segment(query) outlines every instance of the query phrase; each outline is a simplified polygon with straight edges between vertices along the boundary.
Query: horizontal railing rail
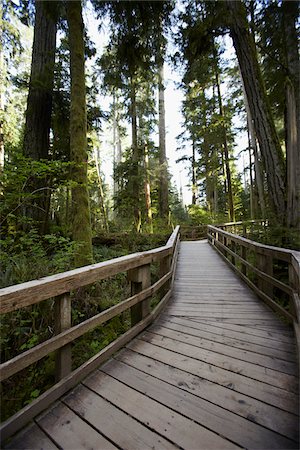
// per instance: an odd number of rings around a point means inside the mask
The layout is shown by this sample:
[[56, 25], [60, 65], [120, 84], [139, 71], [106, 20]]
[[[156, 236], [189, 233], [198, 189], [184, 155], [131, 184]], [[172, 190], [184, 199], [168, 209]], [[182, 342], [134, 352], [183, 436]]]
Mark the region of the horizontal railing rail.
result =
[[[164, 246], [151, 250], [121, 257], [55, 275], [9, 287], [0, 290], [0, 313], [8, 313], [35, 304], [50, 298], [54, 298], [55, 304], [55, 335], [49, 339], [5, 362], [0, 365], [0, 376], [1, 382], [15, 374], [56, 350], [56, 378], [58, 382], [52, 387], [1, 425], [0, 429], [2, 441], [7, 439], [30, 420], [75, 385], [89, 373], [138, 334], [156, 318], [170, 297], [175, 273], [179, 241], [179, 226], [177, 226]], [[126, 271], [131, 285], [132, 296], [73, 327], [71, 323], [72, 306], [70, 292], [76, 289], [113, 276]], [[77, 369], [72, 371], [72, 357], [71, 342], [129, 309], [131, 313], [131, 328]], [[151, 285], [150, 264], [159, 262], [159, 280]], [[151, 299], [161, 289], [163, 297], [152, 312], [150, 306]]]
[[[227, 262], [231, 267], [255, 292], [260, 298], [274, 310], [294, 325], [294, 329], [296, 337], [298, 349], [298, 356], [300, 351], [300, 301], [299, 297], [300, 289], [300, 252], [262, 244], [224, 230], [224, 226], [219, 227], [209, 225], [207, 237], [209, 242]], [[283, 280], [276, 279], [276, 265], [281, 267], [286, 276]], [[280, 303], [280, 299], [286, 297], [286, 305]], [[234, 228], [233, 222], [230, 226]]]

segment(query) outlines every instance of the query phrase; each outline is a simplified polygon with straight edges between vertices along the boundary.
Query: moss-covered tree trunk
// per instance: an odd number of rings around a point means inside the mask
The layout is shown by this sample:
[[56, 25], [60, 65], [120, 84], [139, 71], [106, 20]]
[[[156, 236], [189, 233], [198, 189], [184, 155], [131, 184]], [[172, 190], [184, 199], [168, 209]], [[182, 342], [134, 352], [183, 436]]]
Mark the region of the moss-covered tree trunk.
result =
[[261, 152], [267, 177], [268, 191], [269, 196], [273, 210], [278, 220], [283, 224], [285, 220], [286, 205], [285, 196], [285, 167], [282, 151], [264, 86], [263, 80], [257, 58], [257, 54], [253, 36], [250, 34], [247, 19], [245, 5], [240, 1], [235, 1], [225, 0], [230, 13], [230, 32], [237, 55], [250, 110]]
[[75, 255], [75, 262], [76, 266], [80, 266], [88, 264], [92, 262], [92, 237], [87, 176], [87, 125], [86, 102], [86, 91], [85, 80], [83, 26], [82, 11], [81, 1], [66, 1], [67, 17], [69, 32], [71, 86], [70, 132], [70, 149], [71, 159], [73, 163], [72, 174], [73, 187], [72, 188], [72, 211], [71, 215], [73, 240], [79, 245]]
[[[50, 133], [52, 106], [52, 98], [54, 75], [54, 70], [56, 43], [56, 32], [57, 2], [49, 1], [35, 1], [35, 16], [34, 37], [32, 53], [31, 71], [27, 103], [26, 118], [24, 133], [23, 152], [25, 156], [37, 161], [44, 160], [48, 160], [49, 156]], [[49, 181], [47, 176], [38, 177], [34, 172], [26, 184], [25, 188], [28, 198], [24, 205], [23, 214], [34, 221], [34, 225], [42, 232], [46, 232], [50, 199], [49, 190]]]

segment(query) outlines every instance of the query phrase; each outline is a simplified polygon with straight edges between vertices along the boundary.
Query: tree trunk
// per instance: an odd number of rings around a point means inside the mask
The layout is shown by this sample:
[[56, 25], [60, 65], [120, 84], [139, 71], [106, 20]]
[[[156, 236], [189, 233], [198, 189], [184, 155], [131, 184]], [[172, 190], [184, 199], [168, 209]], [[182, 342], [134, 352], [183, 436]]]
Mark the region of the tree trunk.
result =
[[109, 226], [106, 208], [105, 207], [105, 202], [104, 198], [103, 185], [100, 167], [100, 150], [98, 149], [94, 151], [95, 158], [95, 162], [98, 180], [99, 194], [99, 198], [100, 208], [102, 215], [104, 226], [105, 231], [109, 233]]
[[258, 62], [254, 40], [249, 31], [246, 14], [246, 9], [241, 1], [235, 1], [225, 0], [228, 8], [231, 14], [230, 21], [230, 32], [238, 59], [251, 114], [260, 148], [267, 176], [268, 192], [273, 210], [280, 222], [284, 223], [286, 207], [285, 202], [285, 173], [283, 156], [278, 136], [275, 127]]
[[[4, 97], [5, 75], [4, 57], [3, 46], [4, 37], [3, 34], [3, 27], [0, 27], [0, 176], [2, 175], [4, 168], [4, 159], [5, 155], [4, 140], [4, 132], [3, 128], [4, 114]], [[2, 23], [3, 17], [3, 5], [1, 2], [0, 7], [0, 19]]]
[[262, 217], [266, 219], [266, 213], [265, 196], [263, 182], [263, 173], [261, 161], [259, 157], [255, 132], [252, 119], [249, 105], [244, 85], [242, 80], [243, 93], [247, 118], [247, 122], [249, 145], [249, 151], [253, 150], [254, 158], [254, 164], [255, 180], [257, 188], [258, 195], [259, 205], [261, 212]]
[[160, 217], [164, 219], [168, 219], [169, 211], [168, 179], [168, 167], [166, 155], [166, 136], [165, 121], [165, 117], [164, 80], [164, 76], [163, 61], [159, 68], [159, 162], [160, 166], [159, 189], [159, 213]]
[[298, 229], [300, 225], [300, 154], [300, 122], [299, 75], [299, 65], [298, 44], [296, 26], [296, 22], [298, 18], [298, 2], [284, 0], [282, 3], [283, 21], [283, 25], [285, 40], [286, 65], [287, 71], [285, 86], [286, 96], [286, 108], [285, 119], [286, 141], [287, 175], [287, 226]]
[[229, 213], [230, 221], [233, 222], [235, 221], [235, 215], [234, 208], [232, 187], [231, 172], [229, 161], [229, 153], [227, 136], [224, 110], [222, 101], [220, 83], [219, 76], [219, 72], [215, 47], [214, 48], [214, 53], [215, 73], [217, 92], [219, 109], [219, 113], [222, 120], [223, 147], [224, 155], [225, 169], [227, 185], [227, 195], [228, 199]]
[[196, 199], [197, 199], [196, 195], [197, 191], [196, 170], [196, 162], [195, 147], [195, 143], [193, 138], [192, 147], [192, 205], [196, 205]]
[[73, 240], [79, 245], [75, 255], [75, 262], [76, 266], [80, 266], [88, 264], [92, 262], [92, 238], [87, 175], [87, 126], [86, 103], [84, 44], [83, 35], [84, 29], [83, 25], [81, 1], [67, 1], [66, 4], [69, 33], [70, 57], [71, 85], [70, 133], [70, 147], [71, 161], [73, 162], [72, 175], [72, 180], [75, 184], [72, 188], [72, 230]]
[[136, 88], [134, 80], [132, 76], [131, 81], [131, 118], [132, 140], [132, 167], [133, 171], [132, 178], [132, 193], [134, 217], [134, 222], [136, 231], [139, 232], [141, 227], [140, 195], [139, 182], [140, 172], [139, 174], [140, 157], [138, 145], [137, 128], [137, 116], [136, 93]]
[[[52, 98], [54, 75], [55, 52], [56, 46], [56, 26], [57, 6], [56, 2], [46, 1], [36, 1], [34, 36], [32, 55], [31, 72], [28, 97], [27, 102], [26, 121], [25, 125], [23, 149], [24, 155], [36, 161], [44, 160], [48, 160], [49, 156], [50, 130], [52, 106]], [[40, 231], [44, 233], [48, 219], [47, 214], [49, 198], [49, 187], [47, 177], [38, 178], [33, 173], [26, 186], [26, 191], [30, 196], [26, 203], [24, 214], [28, 217], [34, 220]]]
[[147, 224], [149, 225], [149, 230], [152, 235], [153, 232], [152, 214], [151, 203], [151, 189], [150, 185], [149, 166], [149, 159], [148, 148], [146, 144], [144, 147], [144, 162], [145, 178], [144, 182], [145, 192], [146, 217]]

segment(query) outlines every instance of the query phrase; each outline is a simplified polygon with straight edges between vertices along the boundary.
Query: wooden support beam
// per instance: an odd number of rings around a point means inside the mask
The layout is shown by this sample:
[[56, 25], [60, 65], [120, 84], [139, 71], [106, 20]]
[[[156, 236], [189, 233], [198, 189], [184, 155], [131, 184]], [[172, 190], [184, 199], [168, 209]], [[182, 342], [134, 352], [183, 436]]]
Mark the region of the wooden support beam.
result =
[[[147, 288], [151, 285], [151, 279], [150, 264], [147, 264], [128, 271], [128, 279], [131, 283], [131, 295], [135, 295]], [[138, 304], [131, 307], [131, 326], [133, 326], [150, 314], [150, 302], [149, 297], [142, 302]]]
[[[71, 328], [71, 299], [70, 295], [63, 295], [56, 298], [55, 305], [55, 334], [59, 334], [67, 329]], [[71, 344], [68, 344], [56, 351], [56, 359], [55, 374], [56, 382], [60, 381], [64, 377], [69, 374], [72, 370], [72, 351]]]

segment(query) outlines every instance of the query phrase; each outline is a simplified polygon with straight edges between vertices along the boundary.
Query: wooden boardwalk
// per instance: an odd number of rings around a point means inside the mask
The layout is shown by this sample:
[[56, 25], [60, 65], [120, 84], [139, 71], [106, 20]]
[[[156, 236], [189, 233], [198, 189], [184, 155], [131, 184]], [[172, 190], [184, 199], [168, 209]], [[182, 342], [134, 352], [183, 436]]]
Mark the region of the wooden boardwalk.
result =
[[282, 323], [248, 288], [205, 241], [181, 242], [173, 294], [168, 306], [156, 322], [58, 402], [49, 410], [37, 417], [32, 425], [13, 439], [7, 448], [109, 449], [114, 448], [133, 450], [181, 448], [190, 450], [243, 448], [264, 450], [298, 448], [298, 380], [295, 344], [292, 329]]

